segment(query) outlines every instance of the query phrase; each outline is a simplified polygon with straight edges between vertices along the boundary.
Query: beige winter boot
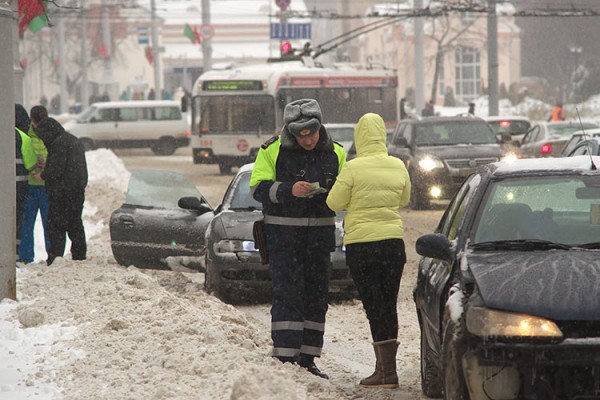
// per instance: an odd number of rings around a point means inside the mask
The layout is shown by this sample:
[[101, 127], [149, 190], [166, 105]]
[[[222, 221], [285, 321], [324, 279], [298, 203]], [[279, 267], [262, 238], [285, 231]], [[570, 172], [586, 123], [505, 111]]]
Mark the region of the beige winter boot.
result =
[[370, 376], [361, 380], [359, 385], [367, 387], [388, 388], [398, 388], [398, 378], [396, 370], [396, 357], [398, 344], [396, 338], [384, 341], [373, 343], [374, 350], [376, 357], [376, 365], [374, 373]]

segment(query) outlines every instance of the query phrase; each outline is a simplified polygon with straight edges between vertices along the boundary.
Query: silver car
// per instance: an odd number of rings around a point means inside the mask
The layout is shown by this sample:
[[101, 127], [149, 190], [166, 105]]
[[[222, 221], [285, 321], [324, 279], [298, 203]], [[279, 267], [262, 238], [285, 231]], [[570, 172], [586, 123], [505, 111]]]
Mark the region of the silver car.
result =
[[[249, 184], [254, 164], [246, 164], [239, 169], [227, 189], [222, 202], [215, 210], [215, 216], [210, 223], [206, 232], [207, 251], [205, 261], [205, 289], [225, 302], [235, 304], [269, 302], [271, 297], [271, 276], [269, 266], [262, 264], [253, 236], [253, 223], [263, 217], [261, 204], [252, 197]], [[343, 230], [343, 212], [336, 215], [336, 250], [331, 255], [332, 266], [329, 293], [340, 298], [355, 297], [355, 286], [345, 262], [345, 250], [342, 244]]]

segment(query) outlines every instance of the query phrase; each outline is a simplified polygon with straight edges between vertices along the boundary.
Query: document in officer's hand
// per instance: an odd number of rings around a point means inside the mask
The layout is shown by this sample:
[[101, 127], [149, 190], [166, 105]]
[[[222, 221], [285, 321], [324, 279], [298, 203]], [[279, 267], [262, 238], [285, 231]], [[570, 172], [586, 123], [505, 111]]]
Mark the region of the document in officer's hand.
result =
[[318, 194], [322, 193], [326, 193], [328, 191], [326, 188], [320, 187], [320, 186], [319, 182], [312, 182], [311, 185], [313, 189], [308, 195], [308, 197]]

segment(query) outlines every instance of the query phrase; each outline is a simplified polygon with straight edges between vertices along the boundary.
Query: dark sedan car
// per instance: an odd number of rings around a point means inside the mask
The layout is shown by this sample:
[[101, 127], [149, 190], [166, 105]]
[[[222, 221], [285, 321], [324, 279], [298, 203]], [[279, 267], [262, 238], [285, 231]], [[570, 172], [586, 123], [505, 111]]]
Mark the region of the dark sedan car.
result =
[[205, 232], [210, 221], [213, 217], [212, 207], [188, 178], [175, 172], [156, 170], [138, 170], [132, 172], [130, 179], [125, 203], [111, 214], [110, 225], [111, 246], [114, 257], [119, 264], [127, 266], [132, 265], [142, 268], [171, 269], [180, 266], [196, 269], [202, 269], [205, 250]]
[[[271, 287], [271, 278], [269, 266], [261, 263], [259, 252], [255, 247], [252, 231], [254, 221], [263, 217], [261, 204], [252, 197], [249, 185], [253, 164], [247, 164], [240, 168], [227, 189], [222, 202], [215, 210], [215, 215], [206, 233], [206, 241], [207, 245], [205, 286], [207, 291], [227, 302], [235, 304], [270, 301]], [[332, 272], [330, 282], [330, 293], [342, 297], [354, 296], [355, 287], [345, 262], [345, 255], [342, 243], [342, 215], [337, 215], [336, 220], [337, 248], [331, 255], [332, 263]]]
[[[499, 142], [498, 138], [487, 123], [479, 118], [458, 116], [456, 117], [434, 117], [402, 120], [398, 125], [388, 146], [388, 153], [403, 160], [409, 172], [412, 184], [411, 202], [410, 206], [414, 209], [424, 209], [430, 207], [430, 200], [451, 199], [467, 176], [472, 173], [477, 166], [501, 160], [505, 153]], [[511, 141], [509, 134], [505, 140]]]
[[524, 158], [553, 157], [559, 157], [568, 140], [569, 140], [574, 132], [581, 130], [588, 131], [599, 127], [595, 122], [567, 121], [561, 121], [559, 122], [545, 122], [534, 125], [525, 136], [522, 140], [518, 151], [519, 157]]
[[[435, 233], [422, 236], [417, 240], [416, 249], [421, 256], [414, 296], [421, 332], [421, 371], [422, 391], [428, 396], [449, 399], [598, 399], [600, 384], [600, 170], [595, 169], [589, 156], [550, 159], [525, 159], [482, 166], [467, 179], [446, 210]], [[594, 165], [600, 165], [600, 157], [593, 157]]]

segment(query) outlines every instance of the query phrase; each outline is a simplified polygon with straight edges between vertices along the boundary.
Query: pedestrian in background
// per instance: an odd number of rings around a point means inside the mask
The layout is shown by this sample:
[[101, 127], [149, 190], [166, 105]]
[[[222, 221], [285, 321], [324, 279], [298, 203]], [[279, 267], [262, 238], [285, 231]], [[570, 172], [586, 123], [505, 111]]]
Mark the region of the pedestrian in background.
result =
[[406, 119], [408, 116], [407, 112], [405, 108], [406, 98], [401, 98], [400, 102], [399, 103], [399, 116], [400, 120]]
[[386, 145], [386, 130], [384, 121], [378, 114], [366, 113], [357, 123], [354, 134], [357, 156], [344, 166], [327, 198], [327, 205], [334, 211], [347, 210], [344, 222], [344, 244], [346, 248], [346, 262], [357, 288], [369, 321], [376, 361], [374, 373], [360, 381], [360, 386], [388, 388], [398, 387], [398, 378], [396, 370], [396, 360], [398, 328], [397, 301], [400, 283], [406, 258], [403, 227], [403, 221], [397, 209], [407, 206], [410, 200], [411, 182], [405, 165], [400, 159], [388, 155]]
[[431, 100], [427, 102], [421, 112], [421, 115], [424, 117], [428, 117], [433, 116], [435, 115], [434, 104], [433, 100]]
[[44, 180], [36, 178], [42, 171], [45, 165], [47, 156], [47, 150], [43, 142], [35, 132], [35, 128], [41, 120], [48, 117], [48, 110], [42, 105], [33, 106], [30, 112], [31, 125], [27, 133], [31, 140], [37, 159], [37, 164], [30, 173], [28, 179], [28, 193], [24, 208], [21, 235], [21, 243], [19, 247], [19, 257], [21, 262], [26, 263], [30, 263], [34, 261], [34, 230], [38, 212], [41, 217], [44, 234], [46, 252], [48, 253], [50, 249], [50, 241], [47, 228], [48, 208], [48, 200]]
[[473, 115], [475, 115], [475, 103], [471, 102], [469, 103], [468, 104], [468, 114]]
[[28, 192], [28, 176], [35, 166], [37, 161], [33, 146], [29, 137], [26, 133], [29, 130], [31, 121], [24, 107], [20, 104], [15, 104], [15, 151], [16, 173], [16, 260], [19, 261], [19, 249], [21, 241], [23, 213]]
[[72, 260], [86, 260], [87, 247], [82, 217], [88, 175], [84, 149], [78, 138], [65, 131], [61, 124], [53, 118], [48, 117], [41, 120], [35, 128], [38, 136], [43, 140], [48, 152], [45, 169], [35, 177], [45, 181], [49, 204], [48, 220], [47, 225], [50, 241], [50, 250], [48, 254], [47, 264], [51, 265], [56, 257], [62, 257], [64, 253], [67, 233], [72, 243], [71, 248]]
[[560, 102], [556, 102], [555, 106], [554, 106], [550, 116], [547, 121], [557, 122], [555, 121], [564, 121], [565, 119], [565, 115], [562, 103]]
[[266, 244], [272, 278], [271, 332], [273, 344], [272, 356], [283, 362], [296, 363], [315, 375], [327, 379], [327, 375], [319, 370], [314, 361], [322, 352], [326, 313], [328, 308], [328, 293], [331, 270], [331, 252], [335, 251], [335, 213], [326, 206], [326, 191], [330, 189], [345, 161], [345, 152], [342, 146], [333, 142], [322, 123], [322, 114], [318, 102], [313, 99], [300, 99], [287, 104], [284, 110], [284, 125], [281, 135], [272, 138], [263, 144], [257, 155], [250, 183], [254, 198], [263, 204]]

